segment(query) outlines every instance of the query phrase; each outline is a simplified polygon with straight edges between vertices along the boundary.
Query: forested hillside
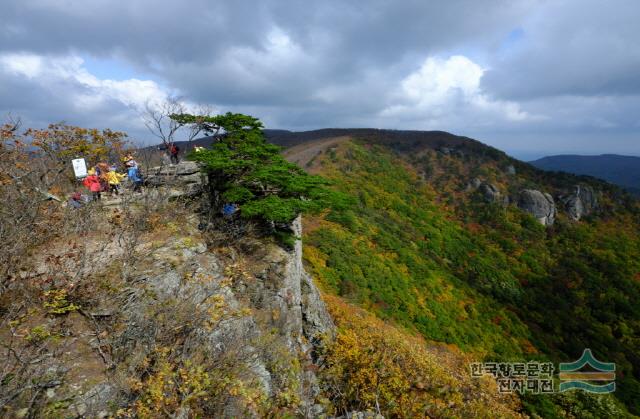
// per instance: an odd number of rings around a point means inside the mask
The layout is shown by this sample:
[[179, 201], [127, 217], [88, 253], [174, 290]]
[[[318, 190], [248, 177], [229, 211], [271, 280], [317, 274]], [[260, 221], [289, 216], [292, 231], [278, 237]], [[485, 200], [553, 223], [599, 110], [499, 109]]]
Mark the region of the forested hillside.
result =
[[[333, 210], [330, 214], [305, 220], [305, 261], [325, 291], [347, 298], [382, 318], [389, 319], [432, 340], [450, 343], [473, 355], [479, 360], [546, 360], [568, 362], [577, 359], [585, 348], [591, 348], [598, 359], [618, 364], [616, 398], [579, 392], [523, 397], [526, 412], [550, 416], [624, 413], [618, 399], [633, 413], [640, 414], [640, 307], [635, 303], [640, 294], [640, 214], [637, 203], [621, 190], [592, 178], [546, 173], [507, 157], [504, 153], [460, 137], [447, 144], [446, 138], [436, 141], [403, 140], [371, 132], [307, 142], [286, 150], [287, 157], [314, 173], [322, 174], [334, 182], [334, 187], [356, 198], [349, 208]], [[546, 204], [550, 208], [541, 215], [538, 210]]]

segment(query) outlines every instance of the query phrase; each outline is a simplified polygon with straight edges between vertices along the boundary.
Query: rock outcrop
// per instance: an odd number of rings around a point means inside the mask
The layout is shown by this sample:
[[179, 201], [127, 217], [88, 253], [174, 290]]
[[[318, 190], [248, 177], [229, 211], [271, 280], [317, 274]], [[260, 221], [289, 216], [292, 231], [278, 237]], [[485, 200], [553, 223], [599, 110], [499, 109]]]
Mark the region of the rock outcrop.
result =
[[[316, 375], [319, 343], [335, 335], [335, 327], [317, 288], [302, 266], [302, 242], [297, 239], [292, 249], [285, 249], [269, 238], [249, 234], [219, 246], [209, 247], [206, 233], [199, 229], [200, 215], [185, 208], [179, 217], [168, 216], [154, 229], [134, 239], [130, 248], [117, 240], [127, 240], [117, 235], [85, 240], [91, 260], [83, 266], [82, 276], [89, 278], [108, 278], [108, 288], [83, 315], [72, 313], [75, 320], [97, 326], [102, 332], [76, 334], [78, 342], [93, 348], [101, 355], [108, 373], [84, 374], [84, 378], [68, 377], [52, 391], [51, 402], [66, 401], [63, 410], [71, 417], [108, 417], [120, 407], [130, 405], [131, 392], [126, 380], [134, 381], [140, 378], [139, 371], [147, 362], [161, 362], [170, 350], [175, 366], [185, 360], [209, 371], [211, 380], [228, 381], [230, 386], [248, 388], [266, 400], [289, 400], [305, 418], [322, 415], [323, 407], [318, 403], [319, 387]], [[147, 182], [161, 190], [175, 190], [175, 196], [194, 196], [202, 193], [203, 180], [195, 163], [185, 162], [177, 165], [149, 170]], [[244, 395], [225, 392], [224, 400], [218, 401], [216, 417], [257, 417]], [[301, 220], [299, 216], [291, 226], [296, 238], [302, 236]], [[59, 360], [66, 369], [82, 370], [81, 366]], [[162, 200], [174, 196], [149, 191], [151, 196]], [[113, 273], [109, 269], [124, 265], [127, 274]], [[179, 416], [192, 417], [188, 407], [181, 407]], [[121, 208], [114, 208], [114, 215], [120, 214]]]
[[172, 198], [183, 197], [196, 197], [204, 191], [203, 185], [207, 183], [207, 178], [200, 173], [200, 169], [196, 162], [188, 161], [183, 161], [175, 165], [167, 165], [151, 168], [145, 173], [145, 179], [147, 186], [158, 187], [164, 187], [168, 189], [169, 193]]
[[505, 199], [498, 188], [498, 187], [490, 183], [484, 182], [479, 186], [479, 190], [482, 194], [485, 201], [491, 203], [498, 203], [507, 204]]
[[588, 215], [596, 209], [598, 205], [598, 201], [596, 193], [592, 187], [587, 185], [576, 185], [574, 191], [570, 194], [559, 197], [569, 217], [577, 222], [579, 220], [584, 216]]
[[548, 226], [553, 225], [556, 215], [556, 206], [552, 196], [549, 194], [537, 190], [525, 189], [520, 192], [517, 204], [519, 208], [531, 214], [543, 225]]
[[462, 150], [458, 148], [454, 148], [443, 146], [436, 148], [438, 149], [436, 150], [445, 155], [453, 155], [459, 157], [464, 157], [466, 153]]
[[[311, 365], [314, 345], [321, 337], [334, 335], [334, 326], [317, 289], [302, 266], [302, 247], [299, 239], [291, 252], [276, 245], [253, 238], [245, 238], [236, 243], [240, 253], [235, 256], [236, 260], [242, 259], [242, 263], [231, 263], [208, 251], [204, 243], [187, 241], [189, 246], [182, 245], [185, 240], [172, 240], [149, 253], [154, 261], [147, 271], [141, 273], [133, 282], [145, 283], [144, 292], [136, 291], [129, 295], [123, 303], [124, 328], [115, 345], [123, 355], [135, 353], [146, 353], [156, 346], [158, 326], [155, 319], [148, 316], [153, 306], [173, 305], [179, 310], [187, 311], [196, 306], [201, 313], [216, 309], [228, 313], [213, 327], [209, 325], [193, 326], [192, 339], [210, 351], [213, 356], [235, 356], [239, 364], [244, 363], [260, 383], [265, 394], [275, 397], [283, 380], [278, 370], [273, 368], [274, 362], [297, 362]], [[308, 408], [312, 408], [318, 391], [315, 376], [309, 369], [303, 368], [296, 372], [300, 398]], [[301, 227], [299, 217], [294, 223], [294, 230], [300, 235]], [[227, 413], [231, 415], [240, 414], [231, 403]], [[194, 312], [189, 318], [197, 318], [199, 314]], [[260, 343], [268, 342], [268, 347], [262, 347]], [[308, 354], [298, 361], [300, 354]]]
[[[303, 334], [310, 342], [314, 342], [319, 336], [328, 335], [334, 336], [335, 327], [317, 288], [309, 274], [304, 269], [302, 262], [302, 241], [298, 239], [295, 243], [293, 251], [289, 257], [291, 261], [291, 275], [295, 289], [299, 288], [300, 296], [300, 304], [302, 317], [301, 324]], [[298, 238], [302, 237], [302, 226], [300, 215], [294, 222], [292, 226], [294, 234]]]
[[[555, 221], [558, 209], [551, 194], [532, 189], [522, 190], [518, 196], [512, 197], [502, 193], [496, 185], [476, 177], [470, 180], [465, 186], [464, 191], [469, 192], [478, 192], [484, 201], [488, 203], [498, 203], [505, 206], [514, 201], [519, 208], [533, 215], [542, 225], [551, 226]], [[598, 198], [597, 193], [590, 185], [575, 185], [573, 192], [558, 196], [559, 207], [567, 213], [568, 217], [576, 221], [594, 212], [598, 207]]]
[[468, 191], [474, 191], [478, 189], [482, 183], [481, 179], [480, 179], [476, 177], [467, 183], [465, 190]]
[[[143, 241], [135, 251], [144, 256], [132, 271], [126, 287], [116, 295], [116, 301], [106, 302], [104, 307], [95, 307], [92, 312], [103, 313], [118, 325], [110, 338], [108, 359], [120, 374], [137, 367], [143, 359], [153, 358], [162, 347], [180, 348], [184, 357], [195, 356], [222, 360], [241, 377], [269, 398], [276, 398], [285, 392], [294, 392], [301, 402], [299, 408], [313, 416], [322, 413], [322, 407], [315, 402], [320, 390], [312, 365], [316, 362], [315, 349], [321, 339], [334, 336], [335, 327], [318, 290], [302, 266], [302, 246], [299, 239], [292, 250], [287, 250], [267, 240], [249, 237], [240, 239], [225, 254], [210, 251], [197, 228], [197, 217], [193, 216], [174, 233], [153, 242]], [[81, 415], [94, 415], [98, 412], [111, 412], [111, 406], [126, 404], [117, 381], [103, 380], [82, 391], [76, 390], [69, 410]], [[243, 417], [252, 416], [240, 399], [230, 397], [220, 415], [226, 417]], [[297, 236], [301, 235], [301, 223], [299, 218], [292, 224]]]
[[491, 183], [482, 181], [478, 178], [473, 178], [467, 185], [465, 189], [467, 191], [476, 191], [476, 190], [480, 192], [485, 202], [490, 203], [499, 203], [503, 205], [507, 205], [509, 201], [508, 197], [502, 194], [497, 186]]

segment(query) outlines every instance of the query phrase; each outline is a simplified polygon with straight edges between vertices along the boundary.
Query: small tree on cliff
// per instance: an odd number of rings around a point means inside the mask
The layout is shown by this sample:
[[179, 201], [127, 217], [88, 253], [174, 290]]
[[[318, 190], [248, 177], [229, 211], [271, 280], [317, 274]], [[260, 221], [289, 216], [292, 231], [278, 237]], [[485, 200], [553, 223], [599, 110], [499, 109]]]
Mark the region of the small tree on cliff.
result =
[[301, 212], [317, 212], [337, 203], [340, 198], [336, 193], [326, 188], [327, 181], [321, 177], [308, 174], [298, 166], [287, 161], [280, 153], [280, 147], [266, 142], [262, 131], [263, 125], [258, 119], [242, 114], [227, 113], [223, 115], [209, 116], [204, 117], [187, 114], [172, 115], [171, 118], [182, 125], [198, 124], [200, 130], [210, 133], [217, 133], [222, 129], [224, 134], [216, 137], [217, 141], [208, 149], [192, 153], [190, 158], [203, 164], [209, 175], [213, 188], [222, 199], [218, 206], [225, 202], [232, 202], [240, 205], [242, 217], [274, 223], [291, 223]]

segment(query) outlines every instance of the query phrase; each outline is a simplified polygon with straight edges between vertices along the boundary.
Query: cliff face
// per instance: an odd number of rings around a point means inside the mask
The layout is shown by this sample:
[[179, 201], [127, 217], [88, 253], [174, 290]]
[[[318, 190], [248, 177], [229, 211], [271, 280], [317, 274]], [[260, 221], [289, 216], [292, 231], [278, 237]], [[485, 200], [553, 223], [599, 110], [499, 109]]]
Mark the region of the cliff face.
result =
[[[190, 237], [172, 237], [160, 246], [150, 249], [147, 269], [137, 272], [132, 280], [137, 286], [123, 295], [121, 320], [122, 332], [114, 338], [113, 350], [118, 364], [128, 364], [131, 358], [152, 352], [165, 338], [157, 334], [173, 327], [188, 327], [189, 331], [183, 339], [189, 342], [187, 352], [203, 353], [210, 357], [232, 359], [232, 368], [241, 371], [242, 380], [260, 389], [265, 397], [276, 398], [283, 393], [300, 398], [299, 409], [308, 411], [319, 408], [313, 403], [318, 393], [315, 374], [307, 366], [312, 364], [313, 343], [325, 336], [333, 334], [333, 324], [316, 287], [302, 267], [300, 240], [290, 252], [274, 244], [252, 238], [245, 238], [218, 254], [208, 251], [204, 243], [198, 241], [194, 228], [190, 225]], [[249, 414], [242, 400], [230, 398], [224, 405], [224, 414], [231, 416]], [[294, 223], [300, 237], [300, 219]], [[163, 314], [149, 316], [158, 309]], [[162, 324], [171, 317], [169, 324]]]
[[[188, 162], [165, 174], [157, 170], [153, 181], [157, 187], [130, 201], [124, 197], [89, 209], [99, 220], [80, 238], [81, 257], [53, 266], [52, 261], [64, 258], [69, 245], [48, 244], [35, 258], [33, 271], [22, 279], [34, 283], [53, 276], [49, 289], [65, 289], [61, 314], [34, 308], [22, 317], [12, 336], [0, 336], [28, 353], [33, 349], [35, 362], [21, 379], [44, 383], [35, 394], [36, 404], [25, 410], [33, 393], [16, 387], [16, 395], [10, 401], [8, 410], [18, 416], [55, 407], [55, 413], [64, 416], [104, 417], [113, 415], [158, 417], [171, 412], [170, 416], [243, 417], [270, 414], [316, 415], [323, 410], [316, 400], [319, 393], [314, 363], [316, 345], [325, 337], [334, 336], [334, 325], [314, 283], [302, 266], [302, 246], [299, 239], [291, 250], [285, 250], [270, 239], [247, 236], [213, 247], [199, 227], [201, 220], [198, 202], [202, 180]], [[292, 224], [297, 238], [302, 236], [300, 218]], [[143, 221], [146, 227], [134, 234], [132, 226]], [[24, 340], [37, 329], [41, 340]], [[187, 203], [171, 198], [191, 198]]]

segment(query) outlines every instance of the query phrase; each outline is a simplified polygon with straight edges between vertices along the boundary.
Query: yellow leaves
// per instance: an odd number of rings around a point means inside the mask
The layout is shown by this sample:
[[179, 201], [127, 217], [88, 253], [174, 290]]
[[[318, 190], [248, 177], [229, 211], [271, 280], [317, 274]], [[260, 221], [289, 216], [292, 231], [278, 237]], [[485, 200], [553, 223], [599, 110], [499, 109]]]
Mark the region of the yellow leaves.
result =
[[274, 308], [274, 309], [271, 310], [271, 317], [274, 322], [279, 320], [280, 318], [281, 313], [279, 309]]
[[31, 329], [27, 334], [25, 338], [28, 342], [37, 343], [41, 342], [53, 336], [51, 333], [45, 326], [39, 325]]
[[233, 284], [233, 278], [228, 277], [224, 277], [220, 282], [219, 284], [221, 288], [227, 287]]
[[170, 358], [170, 350], [166, 348], [159, 348], [152, 356], [154, 357], [153, 368], [151, 372], [144, 381], [136, 380], [130, 383], [131, 390], [139, 394], [132, 410], [119, 412], [118, 416], [130, 417], [153, 418], [175, 412], [183, 407], [192, 407], [205, 401], [212, 390], [213, 381], [210, 375], [202, 366], [195, 365], [187, 359], [182, 366], [174, 364]]
[[[371, 317], [351, 316], [349, 321], [344, 315], [348, 316], [344, 307], [334, 307], [333, 314], [343, 327], [331, 346], [327, 360], [329, 367], [322, 375], [332, 381], [336, 380], [341, 389], [343, 403], [353, 400], [369, 409], [375, 409], [378, 404], [389, 410], [385, 414], [393, 416], [422, 416], [424, 412], [421, 408], [405, 410], [405, 406], [409, 399], [414, 399], [421, 390], [413, 386], [413, 382], [422, 382], [423, 376], [413, 376], [419, 371], [423, 373], [432, 369], [426, 357], [418, 351], [396, 331]], [[425, 384], [420, 385], [424, 388]]]
[[[471, 415], [482, 417], [517, 417], [517, 399], [506, 398], [495, 391], [495, 382], [478, 384], [472, 381], [467, 369], [468, 359], [455, 350], [440, 345], [436, 348], [419, 337], [411, 335], [383, 322], [371, 315], [346, 303], [338, 297], [323, 296], [339, 328], [339, 332], [335, 340], [326, 347], [325, 366], [319, 374], [329, 398], [333, 400], [337, 412], [359, 409], [375, 411], [378, 407], [385, 417], [467, 417]], [[483, 402], [475, 404], [473, 415], [466, 407], [468, 402], [481, 397]]]
[[246, 271], [242, 263], [238, 262], [225, 266], [223, 271], [225, 276], [233, 282], [239, 280], [249, 280], [253, 278], [250, 273]]
[[303, 251], [305, 260], [312, 265], [314, 269], [322, 268], [326, 267], [327, 255], [322, 252], [317, 248], [312, 246], [304, 246]]
[[217, 294], [208, 298], [205, 302], [208, 307], [206, 311], [209, 317], [207, 322], [209, 327], [212, 328], [224, 317], [227, 304], [223, 295]]
[[43, 304], [44, 308], [46, 308], [49, 314], [66, 314], [70, 312], [78, 310], [81, 307], [67, 301], [67, 291], [64, 289], [55, 289], [48, 291], [44, 292], [45, 301]]
[[165, 225], [168, 231], [172, 233], [177, 233], [180, 229], [180, 228], [176, 223], [172, 222], [167, 222]]
[[47, 155], [57, 160], [65, 160], [72, 157], [81, 156], [88, 160], [88, 164], [94, 164], [99, 161], [116, 159], [118, 154], [122, 154], [128, 146], [125, 133], [107, 130], [88, 129], [62, 124], [51, 124], [46, 130], [30, 129], [25, 132], [24, 136], [32, 139], [31, 144], [40, 149]]
[[454, 296], [452, 295], [453, 287], [453, 286], [449, 284], [443, 283], [442, 286], [442, 291], [436, 296], [436, 300], [439, 302], [443, 303], [450, 302], [454, 301]]

